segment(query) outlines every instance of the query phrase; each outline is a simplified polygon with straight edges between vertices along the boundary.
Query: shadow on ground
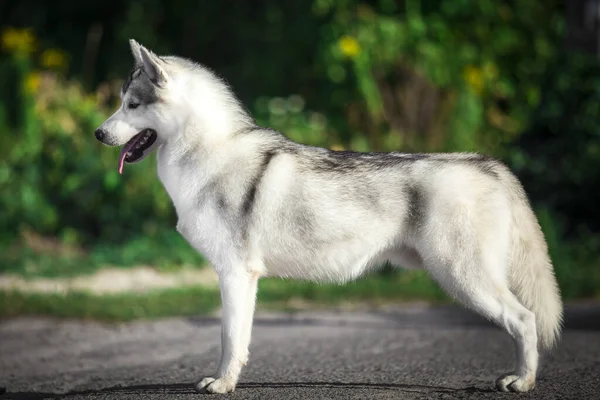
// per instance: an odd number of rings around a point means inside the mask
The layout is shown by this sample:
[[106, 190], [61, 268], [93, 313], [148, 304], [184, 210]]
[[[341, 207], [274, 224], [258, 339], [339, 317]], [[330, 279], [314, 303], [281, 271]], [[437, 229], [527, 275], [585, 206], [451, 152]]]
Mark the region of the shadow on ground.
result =
[[[454, 388], [435, 386], [402, 384], [351, 383], [337, 382], [246, 382], [238, 384], [237, 389], [286, 389], [309, 388], [319, 389], [326, 388], [357, 389], [372, 389], [419, 393], [492, 393], [493, 389], [483, 389], [474, 387]], [[23, 392], [7, 393], [0, 397], [4, 400], [37, 400], [66, 398], [78, 395], [97, 395], [110, 394], [120, 396], [145, 394], [146, 395], [161, 395], [165, 396], [182, 395], [192, 395], [197, 394], [191, 384], [179, 384], [118, 386], [95, 390], [81, 391], [74, 391], [66, 393]]]

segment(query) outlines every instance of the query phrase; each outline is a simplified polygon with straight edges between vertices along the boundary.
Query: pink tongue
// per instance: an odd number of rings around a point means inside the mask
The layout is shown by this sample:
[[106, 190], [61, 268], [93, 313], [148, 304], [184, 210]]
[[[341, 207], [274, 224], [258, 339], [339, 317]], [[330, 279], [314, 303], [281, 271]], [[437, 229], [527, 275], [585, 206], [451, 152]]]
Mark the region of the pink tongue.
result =
[[126, 147], [123, 147], [121, 150], [119, 158], [118, 168], [119, 174], [122, 174], [123, 167], [125, 158], [128, 150], [127, 151]]
[[128, 152], [133, 148], [138, 140], [141, 136], [142, 135], [136, 135], [134, 138], [124, 145], [120, 152], [119, 159], [118, 168], [119, 174], [122, 174], [123, 166], [124, 166], [124, 162]]

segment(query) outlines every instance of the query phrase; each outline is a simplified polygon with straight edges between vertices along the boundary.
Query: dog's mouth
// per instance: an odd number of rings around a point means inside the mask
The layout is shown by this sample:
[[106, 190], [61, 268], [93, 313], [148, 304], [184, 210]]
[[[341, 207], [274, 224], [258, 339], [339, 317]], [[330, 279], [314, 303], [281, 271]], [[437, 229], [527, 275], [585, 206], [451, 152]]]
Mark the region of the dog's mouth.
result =
[[146, 129], [137, 134], [126, 143], [121, 150], [119, 158], [118, 170], [121, 175], [122, 173], [124, 162], [130, 163], [134, 162], [142, 157], [144, 153], [144, 151], [151, 147], [157, 140], [157, 132], [151, 129]]

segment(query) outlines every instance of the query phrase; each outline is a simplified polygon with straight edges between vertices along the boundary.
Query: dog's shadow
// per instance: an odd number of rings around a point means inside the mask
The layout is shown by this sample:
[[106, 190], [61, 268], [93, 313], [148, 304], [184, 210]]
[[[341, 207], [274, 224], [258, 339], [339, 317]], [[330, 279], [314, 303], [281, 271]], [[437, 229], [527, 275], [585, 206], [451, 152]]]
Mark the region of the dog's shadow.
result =
[[[347, 389], [364, 389], [419, 393], [423, 394], [458, 393], [490, 393], [495, 391], [491, 388], [480, 388], [472, 386], [461, 388], [455, 388], [414, 384], [342, 382], [307, 382], [243, 382], [238, 384], [235, 393], [243, 395], [245, 389], [255, 390], [266, 389], [324, 389], [328, 388]], [[33, 392], [8, 392], [0, 395], [1, 400], [40, 400], [69, 398], [71, 396], [87, 396], [92, 397], [113, 395], [117, 398], [123, 396], [139, 396], [143, 399], [147, 396], [157, 396], [164, 397], [168, 396], [199, 395], [190, 383], [178, 383], [174, 384], [157, 384], [122, 386], [117, 386], [94, 390], [74, 391], [63, 393]]]

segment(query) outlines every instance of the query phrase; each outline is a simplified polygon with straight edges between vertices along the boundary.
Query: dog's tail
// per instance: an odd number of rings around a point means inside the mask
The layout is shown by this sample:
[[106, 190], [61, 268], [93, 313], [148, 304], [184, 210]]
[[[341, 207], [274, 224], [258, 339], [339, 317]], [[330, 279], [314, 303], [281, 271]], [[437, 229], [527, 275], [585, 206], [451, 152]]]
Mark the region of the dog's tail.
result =
[[541, 349], [550, 350], [559, 338], [562, 329], [563, 315], [563, 307], [558, 286], [544, 236], [536, 216], [531, 207], [526, 194], [521, 184], [513, 174], [509, 173], [503, 177], [509, 180], [512, 219], [510, 228], [511, 248], [509, 259], [508, 279], [510, 289], [524, 306], [534, 313], [535, 317], [538, 337], [538, 343]]

